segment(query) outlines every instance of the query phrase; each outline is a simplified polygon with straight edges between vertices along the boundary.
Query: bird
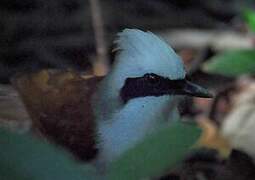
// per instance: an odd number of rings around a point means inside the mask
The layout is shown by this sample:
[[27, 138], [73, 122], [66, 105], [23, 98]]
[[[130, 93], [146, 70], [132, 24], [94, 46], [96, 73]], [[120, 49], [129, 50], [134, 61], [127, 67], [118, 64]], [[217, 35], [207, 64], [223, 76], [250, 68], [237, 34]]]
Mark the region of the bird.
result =
[[136, 29], [125, 29], [117, 35], [115, 42], [116, 48], [115, 47], [116, 55], [112, 69], [106, 77], [101, 81], [95, 94], [92, 99], [92, 103], [95, 116], [98, 139], [97, 138], [99, 152], [97, 160], [100, 164], [108, 164], [119, 157], [127, 150], [131, 148], [143, 139], [150, 134], [163, 127], [172, 121], [174, 115], [171, 111], [170, 105], [174, 102], [174, 98], [180, 95], [185, 95], [209, 98], [213, 96], [205, 89], [187, 80], [184, 64], [181, 59], [165, 41], [151, 32], [146, 32]]
[[18, 77], [13, 82], [30, 114], [34, 125], [40, 132], [40, 134], [57, 144], [61, 145], [71, 152], [77, 157], [98, 167], [106, 168], [112, 162], [117, 159], [125, 152], [133, 147], [140, 142], [146, 137], [176, 120], [178, 113], [177, 109], [172, 107], [175, 103], [175, 99], [182, 95], [185, 95], [208, 98], [213, 97], [206, 89], [188, 80], [182, 60], [168, 44], [161, 38], [151, 32], [137, 29], [125, 29], [117, 34], [117, 38], [114, 42], [115, 46], [114, 50], [116, 55], [110, 72], [104, 77], [95, 77], [83, 78], [75, 73], [70, 72], [52, 73], [46, 71]]

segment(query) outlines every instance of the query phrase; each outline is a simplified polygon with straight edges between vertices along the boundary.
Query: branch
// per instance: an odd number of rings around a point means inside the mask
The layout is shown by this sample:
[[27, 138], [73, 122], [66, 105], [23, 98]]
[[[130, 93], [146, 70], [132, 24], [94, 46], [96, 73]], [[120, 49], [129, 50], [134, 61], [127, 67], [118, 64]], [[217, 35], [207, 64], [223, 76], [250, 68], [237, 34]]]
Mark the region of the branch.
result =
[[100, 76], [105, 75], [108, 73], [109, 69], [109, 64], [107, 54], [107, 48], [106, 42], [104, 38], [104, 30], [102, 17], [101, 10], [99, 2], [99, 0], [89, 0], [91, 8], [92, 22], [95, 34], [96, 47], [97, 57], [95, 61], [94, 63], [93, 61], [94, 70], [94, 74]]

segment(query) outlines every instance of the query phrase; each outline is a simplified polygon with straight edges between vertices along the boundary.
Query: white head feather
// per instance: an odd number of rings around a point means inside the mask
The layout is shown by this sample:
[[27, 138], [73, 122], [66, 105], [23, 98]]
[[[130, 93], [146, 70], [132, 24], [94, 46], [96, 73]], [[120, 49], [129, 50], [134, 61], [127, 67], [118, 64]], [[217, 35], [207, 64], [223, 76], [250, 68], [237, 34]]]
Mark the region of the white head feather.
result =
[[125, 29], [124, 31], [118, 34], [118, 38], [115, 42], [118, 50], [112, 70], [101, 83], [96, 94], [94, 101], [94, 109], [99, 131], [99, 137], [100, 145], [102, 150], [100, 156], [103, 161], [110, 161], [115, 158], [123, 152], [141, 139], [147, 134], [152, 132], [166, 123], [170, 113], [169, 110], [169, 104], [172, 98], [169, 96], [134, 98], [124, 105], [122, 103], [119, 95], [120, 91], [124, 84], [126, 79], [130, 77], [140, 77], [147, 73], [154, 73], [158, 75], [172, 79], [184, 79], [185, 75], [185, 72], [183, 64], [179, 57], [170, 46], [169, 46], [162, 40], [151, 32], [145, 32], [135, 29]]
[[124, 31], [118, 34], [118, 38], [115, 42], [117, 46], [117, 50], [119, 51], [116, 56], [115, 62], [112, 69], [111, 76], [117, 77], [119, 78], [114, 80], [119, 84], [115, 86], [122, 86], [124, 82], [127, 77], [137, 77], [142, 76], [147, 73], [154, 73], [158, 75], [172, 79], [183, 79], [185, 76], [185, 72], [183, 64], [179, 57], [170, 46], [157, 36], [150, 32], [144, 32], [140, 30], [134, 29], [125, 29]]
[[115, 41], [117, 47], [116, 48], [117, 52], [114, 63], [111, 71], [103, 81], [100, 86], [98, 94], [101, 102], [101, 108], [96, 106], [97, 119], [108, 118], [110, 117], [108, 115], [112, 113], [118, 106], [116, 98], [119, 98], [119, 91], [123, 86], [127, 77], [140, 77], [147, 73], [154, 73], [158, 75], [172, 79], [183, 79], [186, 75], [183, 63], [178, 55], [174, 51], [166, 42], [150, 32], [144, 32], [140, 30], [136, 29], [124, 29], [122, 33], [118, 33], [118, 37]]

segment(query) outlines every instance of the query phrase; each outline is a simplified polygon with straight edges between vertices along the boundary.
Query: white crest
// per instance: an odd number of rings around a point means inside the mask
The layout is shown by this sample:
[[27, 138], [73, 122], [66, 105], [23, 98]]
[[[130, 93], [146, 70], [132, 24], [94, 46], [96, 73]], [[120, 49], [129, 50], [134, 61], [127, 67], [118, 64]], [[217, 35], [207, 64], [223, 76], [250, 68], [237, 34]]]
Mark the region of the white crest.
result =
[[185, 71], [184, 66], [180, 58], [168, 44], [154, 34], [150, 32], [144, 32], [140, 30], [136, 29], [126, 29], [119, 33], [118, 34], [118, 38], [115, 40], [117, 53], [113, 67], [111, 71], [101, 83], [99, 90], [97, 93], [99, 99], [101, 103], [96, 105], [96, 109], [97, 119], [107, 118], [119, 105], [117, 100], [119, 97], [119, 91], [123, 86], [127, 77], [138, 77], [142, 76], [147, 73], [154, 73], [158, 75], [172, 79], [183, 79], [185, 76]]
[[117, 47], [115, 48], [118, 50], [115, 61], [112, 73], [113, 73], [115, 77], [119, 77], [119, 81], [117, 83], [121, 84], [125, 83], [123, 81], [128, 77], [137, 77], [142, 76], [147, 73], [154, 73], [158, 75], [172, 79], [182, 79], [185, 77], [185, 73], [184, 66], [180, 58], [168, 44], [154, 34], [150, 32], [144, 32], [140, 30], [134, 29], [125, 29], [124, 31], [118, 34], [118, 37], [115, 41]]

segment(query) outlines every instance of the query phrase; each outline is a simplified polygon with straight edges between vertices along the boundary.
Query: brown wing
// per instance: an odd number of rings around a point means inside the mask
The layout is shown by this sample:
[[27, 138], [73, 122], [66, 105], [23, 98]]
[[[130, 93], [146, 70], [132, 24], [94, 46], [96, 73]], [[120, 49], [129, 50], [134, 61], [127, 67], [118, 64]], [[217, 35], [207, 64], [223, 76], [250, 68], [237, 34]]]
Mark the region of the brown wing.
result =
[[102, 79], [99, 77], [92, 77], [84, 76], [84, 77], [77, 73], [72, 71], [56, 71], [52, 72], [47, 70], [42, 70], [42, 71], [19, 76], [12, 81], [18, 91], [32, 119], [34, 128], [43, 136], [59, 145], [63, 146], [75, 155], [78, 159], [87, 161], [93, 159], [97, 153], [95, 137], [95, 125], [93, 113], [92, 114], [91, 99], [92, 95], [98, 83]]

